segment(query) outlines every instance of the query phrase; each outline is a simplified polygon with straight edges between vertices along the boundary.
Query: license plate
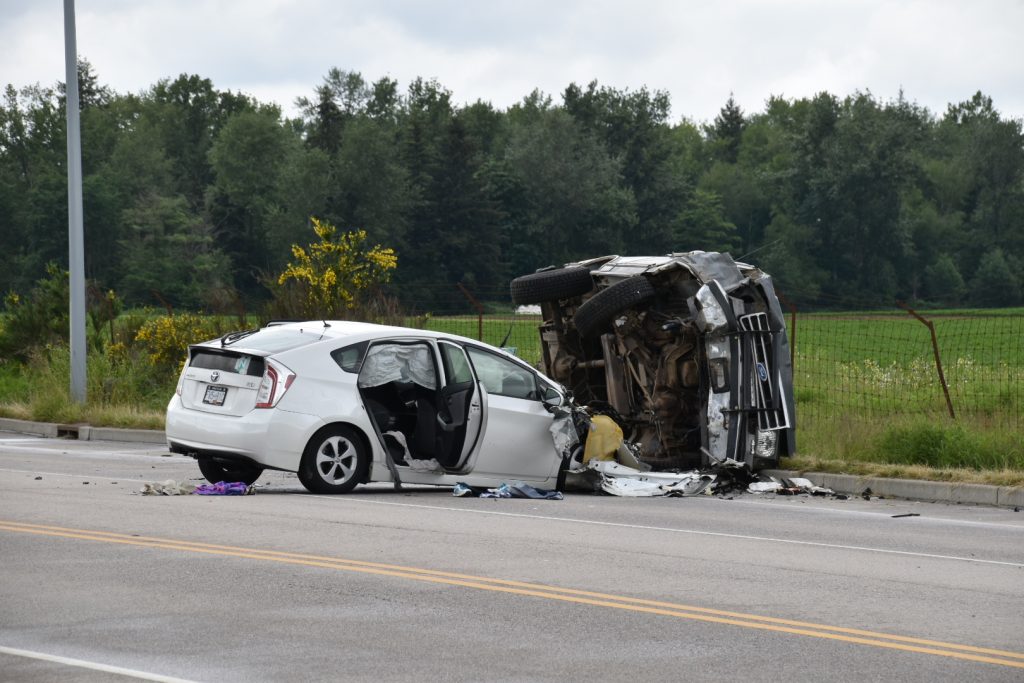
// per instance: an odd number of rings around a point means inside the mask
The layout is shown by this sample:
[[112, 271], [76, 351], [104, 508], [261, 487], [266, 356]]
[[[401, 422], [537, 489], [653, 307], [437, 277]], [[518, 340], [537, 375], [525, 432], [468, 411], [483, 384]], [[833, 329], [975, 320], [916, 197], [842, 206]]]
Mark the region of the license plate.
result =
[[220, 386], [207, 386], [203, 400], [203, 403], [216, 406], [222, 406], [225, 400], [228, 388]]

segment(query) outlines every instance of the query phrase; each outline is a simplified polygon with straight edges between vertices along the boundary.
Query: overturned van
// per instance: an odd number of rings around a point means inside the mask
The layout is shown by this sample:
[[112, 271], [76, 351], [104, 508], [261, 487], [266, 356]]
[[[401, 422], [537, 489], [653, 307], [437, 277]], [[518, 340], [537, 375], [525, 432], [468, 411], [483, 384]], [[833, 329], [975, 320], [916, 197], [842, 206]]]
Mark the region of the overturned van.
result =
[[655, 469], [707, 467], [733, 459], [755, 470], [776, 465], [780, 457], [795, 452], [795, 419], [790, 352], [782, 312], [770, 277], [753, 266], [734, 261], [729, 254], [697, 251], [654, 257], [608, 256], [546, 269], [516, 278], [511, 284], [512, 301], [517, 304], [540, 304], [543, 316], [540, 334], [543, 350], [542, 371], [571, 390], [576, 400], [597, 413], [605, 412], [622, 426], [626, 439], [637, 445], [640, 459]]

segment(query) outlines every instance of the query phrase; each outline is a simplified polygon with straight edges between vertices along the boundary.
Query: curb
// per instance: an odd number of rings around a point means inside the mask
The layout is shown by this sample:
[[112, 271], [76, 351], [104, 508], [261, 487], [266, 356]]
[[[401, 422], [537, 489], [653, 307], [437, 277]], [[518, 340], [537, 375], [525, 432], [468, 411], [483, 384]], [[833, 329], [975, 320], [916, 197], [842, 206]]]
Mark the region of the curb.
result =
[[1014, 487], [977, 484], [900, 479], [892, 479], [876, 477], [813, 472], [801, 473], [784, 470], [763, 470], [762, 473], [777, 478], [788, 478], [799, 476], [810, 480], [816, 485], [849, 495], [861, 495], [869, 488], [872, 496], [932, 502], [942, 502], [956, 504], [971, 504], [1004, 507], [1024, 507], [1024, 487]]
[[51, 438], [64, 438], [82, 440], [96, 440], [167, 445], [164, 431], [138, 429], [95, 427], [84, 424], [60, 424], [37, 422], [8, 418], [0, 418], [0, 431], [25, 434]]
[[[978, 484], [927, 481], [812, 472], [802, 473], [786, 470], [762, 470], [763, 474], [778, 478], [804, 477], [817, 485], [848, 495], [862, 495], [868, 488], [873, 496], [932, 502], [938, 502], [1020, 508], [1024, 507], [1024, 487], [1013, 487]], [[82, 424], [55, 424], [0, 417], [0, 432], [11, 432], [52, 438], [158, 444], [167, 445], [164, 431], [120, 428], [98, 427]]]

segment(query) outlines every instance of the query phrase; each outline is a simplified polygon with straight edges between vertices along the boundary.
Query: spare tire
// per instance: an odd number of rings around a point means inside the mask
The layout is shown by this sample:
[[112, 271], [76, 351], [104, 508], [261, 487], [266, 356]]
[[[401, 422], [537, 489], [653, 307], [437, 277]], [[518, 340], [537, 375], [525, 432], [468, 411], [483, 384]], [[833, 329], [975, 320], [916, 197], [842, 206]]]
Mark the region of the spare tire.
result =
[[568, 298], [581, 295], [592, 290], [594, 285], [589, 270], [578, 265], [538, 272], [518, 277], [512, 280], [510, 288], [512, 301], [516, 305], [540, 303]]
[[637, 275], [618, 282], [600, 291], [578, 307], [573, 320], [577, 330], [581, 336], [588, 337], [598, 332], [618, 314], [629, 308], [645, 303], [653, 299], [655, 295], [655, 288], [645, 276]]

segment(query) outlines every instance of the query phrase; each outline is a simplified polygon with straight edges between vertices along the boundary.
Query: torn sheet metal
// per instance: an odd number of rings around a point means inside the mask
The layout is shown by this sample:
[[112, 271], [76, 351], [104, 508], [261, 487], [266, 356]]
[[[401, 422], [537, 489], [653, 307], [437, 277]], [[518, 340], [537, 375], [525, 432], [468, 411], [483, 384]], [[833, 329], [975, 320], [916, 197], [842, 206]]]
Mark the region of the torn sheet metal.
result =
[[756, 481], [749, 484], [746, 490], [752, 493], [773, 493], [781, 495], [792, 495], [809, 494], [819, 496], [836, 495], [832, 489], [815, 485], [810, 479], [798, 477], [784, 478], [780, 481], [772, 478], [767, 481]]
[[554, 417], [550, 428], [556, 452], [561, 459], [568, 460], [580, 442], [579, 435], [574, 422], [572, 411], [562, 411]]
[[586, 465], [587, 470], [600, 474], [600, 490], [612, 495], [633, 497], [676, 496], [685, 496], [696, 495], [709, 491], [709, 487], [715, 479], [714, 475], [694, 471], [684, 472], [658, 472], [644, 471], [623, 465], [617, 462], [594, 460]]

